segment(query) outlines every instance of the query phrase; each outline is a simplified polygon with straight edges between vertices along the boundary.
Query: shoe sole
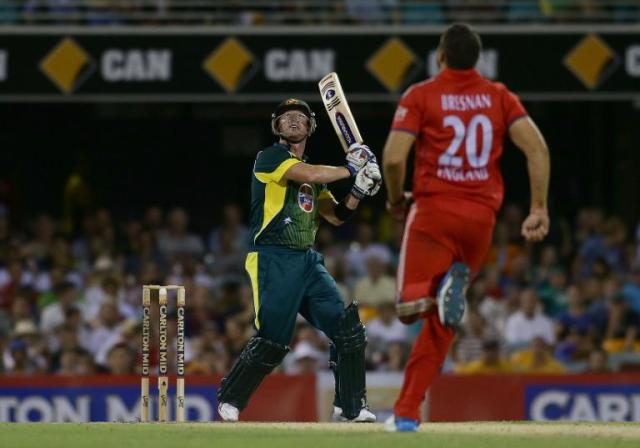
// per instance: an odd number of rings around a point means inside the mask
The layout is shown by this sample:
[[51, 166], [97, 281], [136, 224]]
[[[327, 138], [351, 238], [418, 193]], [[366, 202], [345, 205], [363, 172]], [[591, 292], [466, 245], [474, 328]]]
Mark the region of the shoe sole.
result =
[[353, 419], [348, 419], [340, 415], [341, 416], [337, 416], [333, 415], [333, 420], [339, 423], [374, 423], [378, 420], [376, 419], [358, 419], [357, 417]]
[[[470, 271], [468, 267], [462, 263], [454, 263], [443, 280], [443, 283], [437, 297], [438, 311], [440, 320], [445, 326], [456, 327], [464, 314], [466, 305], [465, 292], [469, 282], [470, 275]], [[461, 318], [456, 323], [447, 322], [446, 319], [449, 310], [457, 308]]]

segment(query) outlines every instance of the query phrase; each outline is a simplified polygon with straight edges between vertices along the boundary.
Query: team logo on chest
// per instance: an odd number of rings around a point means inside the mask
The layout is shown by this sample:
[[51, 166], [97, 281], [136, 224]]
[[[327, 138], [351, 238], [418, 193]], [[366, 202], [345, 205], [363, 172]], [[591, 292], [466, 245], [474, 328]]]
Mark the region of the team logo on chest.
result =
[[298, 193], [298, 205], [304, 212], [309, 213], [313, 212], [314, 206], [314, 195], [313, 188], [307, 183], [300, 185]]

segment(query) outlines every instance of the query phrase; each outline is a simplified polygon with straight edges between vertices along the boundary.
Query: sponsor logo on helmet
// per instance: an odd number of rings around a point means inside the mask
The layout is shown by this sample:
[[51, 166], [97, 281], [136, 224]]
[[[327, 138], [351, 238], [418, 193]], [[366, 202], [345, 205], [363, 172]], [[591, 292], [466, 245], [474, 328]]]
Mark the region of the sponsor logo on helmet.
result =
[[299, 187], [298, 196], [298, 205], [304, 212], [309, 213], [313, 212], [314, 206], [314, 196], [313, 189], [310, 185], [305, 183]]

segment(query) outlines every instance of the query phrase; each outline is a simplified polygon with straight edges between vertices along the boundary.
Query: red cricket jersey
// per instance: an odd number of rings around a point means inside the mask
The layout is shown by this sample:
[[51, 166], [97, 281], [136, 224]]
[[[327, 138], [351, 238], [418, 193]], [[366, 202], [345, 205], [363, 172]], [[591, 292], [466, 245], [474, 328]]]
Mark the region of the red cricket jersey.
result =
[[503, 139], [511, 124], [516, 120], [528, 114], [516, 95], [510, 92], [503, 84], [490, 81], [483, 77], [475, 70], [458, 70], [446, 69], [433, 78], [413, 85], [403, 95], [396, 110], [391, 129], [408, 132], [416, 135], [413, 192], [415, 198], [439, 196], [444, 199], [468, 199], [485, 204], [497, 212], [502, 202], [504, 192], [499, 160], [503, 150]]

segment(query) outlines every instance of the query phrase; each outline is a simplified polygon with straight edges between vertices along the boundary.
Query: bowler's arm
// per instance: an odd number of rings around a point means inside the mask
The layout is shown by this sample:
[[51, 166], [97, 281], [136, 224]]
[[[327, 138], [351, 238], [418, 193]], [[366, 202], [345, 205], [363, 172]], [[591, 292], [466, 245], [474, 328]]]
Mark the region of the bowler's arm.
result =
[[398, 203], [404, 199], [404, 186], [406, 174], [406, 166], [409, 153], [416, 138], [413, 134], [407, 132], [392, 130], [389, 135], [385, 144], [383, 152], [383, 167], [384, 177], [386, 184], [388, 202], [392, 204]]
[[550, 226], [547, 207], [547, 202], [550, 172], [550, 161], [548, 147], [541, 133], [533, 121], [528, 117], [523, 117], [512, 124], [509, 129], [509, 136], [517, 147], [525, 154], [527, 161], [531, 194], [530, 213], [523, 223], [521, 232], [527, 241], [537, 242], [542, 240], [547, 234]]
[[550, 172], [550, 164], [549, 151], [543, 136], [534, 122], [528, 117], [523, 117], [513, 123], [509, 129], [509, 135], [514, 144], [523, 152], [527, 161], [531, 192], [531, 208], [547, 210], [547, 202]]

